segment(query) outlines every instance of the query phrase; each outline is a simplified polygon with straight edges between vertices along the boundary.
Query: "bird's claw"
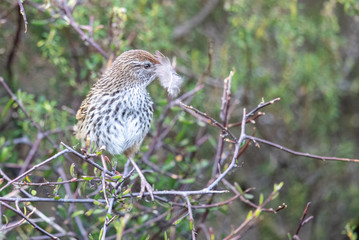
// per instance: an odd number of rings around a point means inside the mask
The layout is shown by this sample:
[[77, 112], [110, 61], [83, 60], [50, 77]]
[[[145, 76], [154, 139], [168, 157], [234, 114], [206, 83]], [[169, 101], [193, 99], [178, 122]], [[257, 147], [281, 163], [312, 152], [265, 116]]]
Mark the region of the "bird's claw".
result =
[[150, 184], [149, 184], [145, 178], [141, 178], [141, 188], [139, 197], [142, 198], [144, 194], [146, 189], [150, 196], [152, 201], [154, 201], [153, 191], [154, 191]]

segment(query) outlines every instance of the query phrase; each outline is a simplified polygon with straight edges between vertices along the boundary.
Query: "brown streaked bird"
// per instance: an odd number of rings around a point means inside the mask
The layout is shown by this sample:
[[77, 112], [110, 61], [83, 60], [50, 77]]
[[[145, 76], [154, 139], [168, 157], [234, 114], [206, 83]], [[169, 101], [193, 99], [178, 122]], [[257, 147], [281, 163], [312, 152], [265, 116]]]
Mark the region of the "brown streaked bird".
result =
[[85, 140], [88, 138], [99, 147], [105, 147], [108, 152], [114, 155], [124, 153], [138, 172], [141, 179], [141, 187], [140, 198], [143, 194], [146, 187], [153, 200], [152, 188], [146, 180], [138, 167], [131, 157], [138, 151], [143, 140], [149, 130], [153, 114], [152, 101], [146, 88], [152, 81], [158, 77], [163, 78], [162, 76], [167, 74], [172, 80], [172, 76], [176, 79], [181, 79], [174, 71], [165, 64], [164, 56], [159, 54], [156, 57], [148, 52], [143, 50], [131, 50], [123, 53], [114, 61], [112, 65], [96, 83], [94, 84], [86, 98], [82, 103], [77, 113], [76, 117], [78, 121], [76, 133], [76, 138]]

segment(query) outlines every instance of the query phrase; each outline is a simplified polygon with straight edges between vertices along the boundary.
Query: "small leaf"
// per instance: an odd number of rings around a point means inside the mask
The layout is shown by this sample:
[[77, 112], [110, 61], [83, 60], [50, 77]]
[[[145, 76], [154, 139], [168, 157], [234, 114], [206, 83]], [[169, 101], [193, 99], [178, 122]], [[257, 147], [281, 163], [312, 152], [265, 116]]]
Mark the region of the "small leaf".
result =
[[131, 188], [129, 188], [123, 192], [122, 195], [125, 195], [130, 193], [131, 192]]
[[97, 239], [101, 240], [102, 238], [103, 233], [103, 229], [102, 227], [99, 235], [99, 238]]
[[95, 200], [92, 202], [96, 205], [101, 206], [102, 204], [102, 203], [96, 200]]
[[13, 99], [10, 99], [6, 105], [2, 110], [1, 116], [1, 120], [3, 120], [6, 114], [10, 108], [14, 101]]
[[164, 235], [164, 240], [165, 240], [169, 239], [167, 238], [167, 234], [165, 230]]
[[259, 205], [262, 205], [264, 198], [263, 194], [262, 193], [260, 194]]
[[282, 182], [278, 183], [280, 184], [274, 184], [274, 191], [278, 191], [283, 187], [284, 183]]
[[188, 178], [186, 179], [182, 179], [178, 181], [182, 184], [189, 184], [194, 183], [196, 179], [194, 178]]
[[121, 179], [124, 177], [120, 174], [110, 177], [115, 180]]
[[174, 225], [178, 225], [183, 219], [184, 218], [182, 218], [178, 219], [178, 220], [174, 222]]
[[193, 230], [193, 226], [194, 228], [193, 224], [194, 226], [193, 219], [190, 219], [189, 222], [189, 227], [192, 232]]
[[94, 209], [89, 209], [89, 210], [85, 212], [85, 216], [91, 216], [94, 211]]
[[74, 177], [75, 179], [74, 170], [75, 165], [73, 162], [70, 167], [70, 173], [73, 179]]
[[93, 180], [95, 177], [89, 176], [82, 176], [82, 180], [83, 179], [87, 181]]
[[54, 198], [55, 200], [59, 200], [61, 197], [58, 195], [57, 194]]
[[79, 215], [83, 215], [84, 213], [84, 211], [82, 210], [80, 210], [75, 212], [70, 216], [73, 218]]
[[170, 210], [166, 217], [166, 221], [168, 221], [169, 220], [171, 216], [171, 213]]
[[258, 217], [260, 215], [261, 211], [260, 209], [256, 209], [256, 210], [254, 214], [255, 217]]
[[3, 216], [5, 220], [5, 224], [6, 226], [9, 222], [9, 221], [6, 215], [3, 215]]
[[31, 183], [31, 181], [28, 175], [27, 174], [25, 178], [27, 182]]
[[252, 219], [253, 212], [251, 211], [250, 210], [247, 216], [246, 221], [250, 219], [251, 217]]
[[240, 193], [238, 194], [243, 195], [243, 191], [239, 184], [236, 182], [234, 183], [236, 190]]
[[255, 197], [251, 194], [246, 193], [245, 192], [244, 197], [249, 200], [254, 198]]

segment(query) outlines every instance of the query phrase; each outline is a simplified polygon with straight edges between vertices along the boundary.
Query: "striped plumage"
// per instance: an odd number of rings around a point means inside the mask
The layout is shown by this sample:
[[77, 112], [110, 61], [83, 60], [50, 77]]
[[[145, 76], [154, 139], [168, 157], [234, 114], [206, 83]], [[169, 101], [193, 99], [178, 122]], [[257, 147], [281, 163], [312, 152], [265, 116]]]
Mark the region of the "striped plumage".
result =
[[148, 52], [141, 50], [131, 50], [121, 54], [99, 80], [94, 84], [85, 100], [81, 104], [76, 117], [78, 121], [76, 135], [77, 138], [86, 140], [87, 137], [99, 147], [104, 146], [109, 153], [114, 154], [120, 154], [124, 152], [128, 157], [138, 151], [141, 144], [149, 129], [153, 113], [152, 102], [146, 88], [156, 77], [156, 67], [159, 63], [158, 59]]

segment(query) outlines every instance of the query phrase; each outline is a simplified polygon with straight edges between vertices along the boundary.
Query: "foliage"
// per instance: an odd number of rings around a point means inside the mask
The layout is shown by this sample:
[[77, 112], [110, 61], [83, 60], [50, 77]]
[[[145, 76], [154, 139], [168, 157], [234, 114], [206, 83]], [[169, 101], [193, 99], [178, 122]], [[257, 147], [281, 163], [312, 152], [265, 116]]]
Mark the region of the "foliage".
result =
[[[204, 88], [195, 94], [190, 104], [216, 119], [220, 119], [221, 98], [224, 79], [233, 68], [235, 73], [232, 79], [231, 123], [241, 122], [242, 108], [252, 109], [261, 101], [280, 97], [281, 101], [265, 110], [267, 115], [259, 118], [251, 133], [300, 151], [329, 156], [358, 157], [358, 113], [356, 104], [359, 100], [358, 67], [358, 2], [353, 0], [334, 0], [303, 2], [298, 1], [228, 0], [220, 1], [198, 26], [189, 29], [183, 38], [175, 38], [173, 32], [183, 23], [200, 14], [208, 1], [137, 0], [67, 1], [73, 22], [60, 1], [26, 0], [24, 5], [28, 22], [28, 32], [24, 34], [22, 19], [15, 2], [7, 1], [0, 2], [0, 72], [30, 116], [25, 115], [18, 104], [0, 86], [0, 166], [11, 179], [17, 176], [36, 140], [40, 139], [39, 147], [30, 159], [30, 166], [40, 163], [60, 150], [58, 146], [61, 141], [80, 151], [80, 144], [73, 136], [71, 128], [75, 123], [76, 110], [91, 86], [116, 56], [128, 49], [139, 48], [154, 52], [158, 50], [169, 56], [176, 56], [177, 69], [185, 79], [183, 94], [193, 89], [203, 80]], [[302, 230], [309, 238], [318, 239], [342, 238], [341, 231], [350, 239], [356, 239], [359, 208], [358, 200], [358, 166], [353, 163], [318, 162], [293, 156], [263, 146], [259, 149], [252, 144], [238, 161], [240, 167], [230, 175], [229, 182], [236, 182], [239, 194], [260, 205], [264, 196], [270, 196], [276, 183], [285, 182], [280, 195], [272, 199], [267, 207], [275, 208], [284, 201], [289, 207], [274, 216], [249, 207], [237, 199], [227, 206], [194, 210], [194, 225], [197, 229], [202, 220], [209, 229], [209, 235], [224, 238], [235, 228], [247, 220], [256, 227], [247, 233], [248, 238], [283, 239], [290, 233], [294, 233], [306, 202], [312, 201], [311, 211], [316, 220]], [[156, 104], [154, 123], [137, 159], [145, 158], [154, 138], [170, 127], [160, 147], [151, 154], [148, 160], [172, 178], [158, 172], [145, 173], [146, 179], [159, 190], [174, 189], [200, 189], [208, 183], [213, 168], [220, 131], [191, 116], [177, 105], [167, 110], [170, 99], [157, 82], [148, 88]], [[183, 237], [190, 238], [192, 225], [184, 208], [174, 210], [170, 203], [138, 201], [127, 198], [116, 202], [115, 213], [107, 218], [117, 217], [106, 236], [127, 234], [135, 239]], [[28, 186], [27, 191], [39, 197], [70, 198], [68, 190], [83, 197], [93, 193], [95, 187], [100, 184], [101, 173], [80, 159], [60, 157], [52, 163], [28, 176], [25, 182], [60, 181], [79, 179], [69, 185], [41, 186]], [[100, 201], [93, 206], [82, 204], [52, 204], [41, 210], [49, 214], [53, 211], [69, 232], [81, 237], [81, 230], [75, 227], [80, 220], [91, 234], [90, 238], [99, 239], [106, 216], [106, 210]], [[23, 225], [5, 234], [10, 239], [18, 235], [25, 238], [38, 234], [31, 225]], [[168, 214], [160, 224], [144, 225], [163, 213]], [[83, 39], [87, 35], [107, 53], [107, 58], [88, 41]], [[12, 222], [19, 220], [12, 211], [6, 210], [6, 221]], [[122, 172], [126, 158], [111, 161]], [[53, 144], [34, 127], [35, 122], [57, 145]], [[203, 199], [193, 197], [191, 205], [208, 204]], [[41, 208], [40, 204], [25, 204], [20, 207], [31, 212], [33, 206]], [[210, 201], [217, 202], [227, 200], [225, 196], [217, 195]], [[92, 198], [101, 199], [104, 193], [102, 189]], [[227, 153], [233, 151], [233, 145], [225, 143]], [[137, 190], [137, 182], [123, 191]], [[255, 187], [256, 191], [244, 192], [239, 185], [244, 189]], [[77, 25], [84, 35], [76, 31], [73, 24]], [[152, 169], [146, 164], [141, 164], [143, 169]], [[205, 237], [201, 229], [198, 238]], [[54, 229], [41, 222], [42, 227]], [[239, 126], [232, 131], [239, 134]], [[145, 226], [142, 232], [136, 226]], [[10, 193], [8, 188], [1, 196]], [[136, 181], [136, 174], [129, 181]], [[219, 185], [220, 190], [229, 186]], [[176, 196], [170, 201], [179, 201]], [[19, 31], [19, 41], [15, 40]]]

